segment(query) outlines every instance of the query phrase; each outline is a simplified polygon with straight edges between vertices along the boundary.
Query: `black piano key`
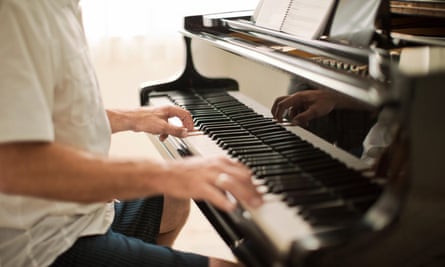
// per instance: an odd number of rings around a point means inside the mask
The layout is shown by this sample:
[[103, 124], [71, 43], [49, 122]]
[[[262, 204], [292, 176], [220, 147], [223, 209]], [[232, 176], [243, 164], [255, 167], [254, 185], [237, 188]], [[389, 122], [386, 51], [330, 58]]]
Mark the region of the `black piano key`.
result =
[[256, 160], [261, 160], [269, 158], [271, 159], [278, 158], [282, 158], [282, 155], [274, 151], [275, 152], [267, 153], [249, 154], [243, 155], [239, 157], [240, 161], [245, 164], [248, 164], [248, 162]]
[[270, 153], [274, 151], [269, 147], [265, 146], [260, 146], [258, 147], [252, 147], [244, 149], [237, 149], [239, 148], [232, 149], [228, 152], [232, 155], [238, 157], [246, 155], [261, 153]]
[[282, 157], [278, 157], [272, 158], [268, 157], [270, 158], [265, 158], [253, 159], [249, 161], [246, 165], [251, 168], [263, 166], [267, 165], [284, 164], [289, 163], [289, 162], [286, 158]]
[[298, 166], [292, 165], [287, 162], [284, 164], [273, 165], [269, 166], [269, 165], [252, 168], [252, 170], [258, 174], [264, 173], [268, 173], [272, 172], [281, 171], [283, 172], [280, 174], [287, 173], [297, 173], [301, 173], [301, 169]]
[[309, 181], [313, 181], [315, 185], [316, 181], [314, 180], [313, 180], [311, 176], [303, 172], [300, 173], [294, 174], [284, 174], [272, 176], [269, 176], [265, 179], [264, 180], [266, 185], [270, 185], [271, 186], [275, 184], [277, 184], [288, 181], [292, 181], [296, 179], [303, 179]]
[[[244, 146], [246, 144], [246, 140], [245, 139], [243, 140], [224, 140], [223, 142], [219, 143], [219, 146], [225, 150], [226, 150], [240, 146]], [[262, 143], [260, 140], [252, 138], [253, 139], [251, 139], [247, 141], [253, 145], [261, 145]]]
[[259, 144], [246, 145], [244, 142], [244, 144], [234, 145], [230, 145], [232, 146], [226, 150], [231, 154], [235, 155], [236, 154], [242, 155], [258, 153], [270, 152], [274, 151], [269, 147], [260, 142]]
[[283, 149], [285, 148], [285, 146], [281, 146], [277, 147], [273, 146], [275, 150], [282, 152], [288, 159], [298, 164], [304, 164], [304, 162], [320, 161], [328, 161], [335, 162], [331, 156], [322, 152], [318, 150], [312, 150], [305, 148], [301, 149], [297, 149], [292, 153], [285, 153], [290, 150]]
[[221, 125], [215, 126], [205, 126], [205, 125], [200, 127], [200, 130], [207, 134], [210, 134], [216, 132], [221, 132], [225, 130], [233, 131], [237, 130], [238, 131], [243, 130], [243, 129], [237, 126]]
[[[289, 134], [284, 132], [279, 134], [270, 135], [266, 132], [265, 134], [261, 134], [261, 133], [257, 135], [259, 139], [263, 140], [266, 143], [277, 148], [281, 146], [288, 146], [286, 150], [291, 151], [304, 148], [314, 148], [314, 146], [303, 141], [297, 140], [294, 139], [293, 136], [289, 136]], [[293, 145], [290, 148], [289, 145]]]
[[196, 112], [192, 111], [192, 114], [194, 119], [201, 118], [201, 119], [210, 118], [208, 119], [214, 118], [225, 119], [229, 120], [231, 119], [218, 111], [216, 111], [208, 110], [207, 112], [194, 114]]
[[[276, 127], [277, 125], [276, 123], [268, 121], [263, 121], [259, 122], [250, 122], [246, 124], [247, 123], [240, 123], [243, 127], [250, 131], [254, 131], [261, 128], [262, 127]], [[278, 127], [280, 127], [279, 125]]]
[[227, 103], [225, 102], [234, 103], [240, 105], [240, 103], [236, 101], [233, 97], [227, 95], [223, 96], [225, 95], [222, 96], [207, 98], [204, 99], [209, 103], [214, 104], [214, 105], [220, 103]]
[[246, 108], [238, 107], [239, 108], [234, 108], [221, 110], [221, 112], [228, 116], [232, 117], [233, 115], [238, 114], [243, 114], [251, 112], [251, 110]]
[[276, 131], [280, 131], [282, 129], [281, 126], [273, 125], [275, 126], [270, 126], [264, 127], [264, 126], [252, 128], [249, 129], [250, 132], [256, 135], [262, 136], [261, 135], [261, 133], [268, 133]]
[[296, 191], [313, 190], [318, 190], [322, 188], [320, 185], [309, 179], [300, 178], [296, 177], [297, 178], [277, 181], [270, 181], [269, 179], [267, 183], [268, 185], [269, 192], [277, 194]]
[[317, 150], [313, 150], [306, 148], [295, 148], [294, 150], [290, 151], [291, 150], [282, 149], [282, 147], [278, 147], [272, 146], [275, 150], [279, 152], [288, 159], [296, 164], [300, 164], [303, 166], [306, 164], [310, 165], [312, 161], [313, 162], [316, 161], [320, 162], [325, 161], [334, 161], [331, 157], [325, 154], [318, 153], [318, 151]]
[[248, 136], [251, 134], [247, 131], [232, 131], [234, 132], [229, 132], [213, 133], [212, 135], [212, 139], [214, 140], [218, 139], [222, 139], [224, 142], [224, 138], [231, 137]]
[[[175, 104], [180, 106], [195, 105], [199, 104], [200, 105], [206, 104], [206, 102], [200, 99], [192, 98], [181, 98], [183, 99], [175, 98], [177, 99], [172, 99], [172, 100]], [[207, 105], [203, 108], [208, 108], [209, 106]]]
[[260, 136], [262, 140], [266, 143], [278, 148], [278, 147], [282, 147], [286, 150], [290, 150], [295, 149], [299, 146], [305, 145], [308, 146], [307, 144], [301, 143], [301, 141], [297, 141], [294, 137], [287, 134], [283, 134], [281, 135], [276, 135], [268, 137]]
[[[276, 123], [269, 123], [268, 125], [264, 125], [261, 123], [256, 123], [258, 122], [262, 122], [262, 120], [259, 120], [255, 122], [250, 122], [249, 130], [255, 131], [256, 130], [264, 129], [265, 128], [269, 128], [274, 129], [276, 133], [279, 133], [281, 131], [286, 131], [286, 129], [282, 126]], [[253, 125], [252, 123], [253, 123], [257, 124], [257, 125]]]
[[[288, 143], [286, 141], [286, 145], [291, 144], [292, 144], [293, 149], [279, 149], [283, 152], [281, 153], [288, 155], [288, 157], [297, 156], [299, 156], [305, 153], [308, 155], [321, 152], [320, 151], [320, 150], [311, 145], [307, 143], [301, 142], [292, 142], [292, 141]], [[281, 146], [273, 144], [270, 146], [276, 146], [278, 150]], [[325, 155], [324, 151], [322, 155]]]
[[252, 122], [251, 121], [243, 123], [239, 123], [245, 128], [248, 129], [260, 126], [272, 126], [276, 125], [276, 123], [269, 119], [263, 119], [265, 120], [260, 120]]
[[237, 126], [235, 126], [227, 124], [209, 124], [211, 125], [206, 124], [202, 124], [198, 126], [195, 127], [206, 134], [212, 133], [210, 132], [220, 131], [220, 129], [224, 127], [228, 127], [229, 129], [236, 130], [234, 129], [243, 130], [235, 127]]
[[281, 165], [277, 166], [273, 165], [268, 165], [264, 166], [260, 167], [262, 168], [256, 167], [253, 171], [256, 177], [260, 179], [268, 179], [266, 178], [270, 176], [285, 175], [290, 175], [288, 174], [296, 175], [301, 174], [301, 169], [296, 166], [288, 165]]
[[[270, 132], [261, 133], [259, 134], [262, 138], [267, 139], [276, 137], [280, 136], [284, 136], [291, 137], [296, 140], [301, 140], [292, 133], [287, 130], [284, 128], [281, 129], [281, 130]], [[241, 122], [240, 124], [242, 124]]]
[[224, 110], [228, 109], [233, 108], [251, 109], [245, 106], [233, 101], [222, 101], [220, 102], [212, 103], [212, 106], [224, 111]]
[[220, 144], [229, 143], [233, 141], [239, 142], [243, 141], [248, 142], [251, 140], [258, 140], [254, 135], [248, 134], [249, 135], [237, 136], [225, 137], [224, 140], [220, 139], [217, 140], [217, 144]]
[[[260, 140], [253, 138], [252, 138], [248, 140], [235, 140], [237, 139], [231, 140], [226, 140], [224, 141], [224, 145], [222, 146], [224, 149], [235, 148], [244, 148], [242, 147], [249, 148], [247, 147], [252, 146], [265, 145]], [[245, 145], [248, 144], [250, 145]]]
[[208, 97], [204, 97], [204, 99], [210, 103], [215, 104], [215, 103], [228, 102], [234, 102], [240, 104], [236, 99], [229, 95], [224, 95], [222, 94], [218, 96]]
[[231, 121], [229, 117], [226, 117], [220, 114], [204, 114], [202, 115], [194, 115], [192, 116], [194, 121], [198, 121], [205, 122], [205, 121], [212, 122]]
[[240, 157], [240, 158], [247, 162], [258, 160], [273, 159], [279, 159], [283, 158], [282, 155], [274, 151], [270, 153], [265, 153], [247, 154]]
[[222, 90], [209, 90], [209, 88], [207, 88], [205, 89], [200, 91], [199, 89], [195, 91], [200, 94], [199, 95], [205, 99], [210, 99], [221, 96], [231, 96], [226, 92], [228, 91]]
[[207, 109], [210, 110], [214, 110], [213, 108], [209, 107], [206, 103], [202, 103], [202, 104], [197, 103], [195, 104], [187, 104], [179, 105], [179, 106], [191, 111], [196, 110], [203, 110]]
[[246, 130], [237, 128], [233, 129], [226, 129], [220, 130], [222, 129], [217, 130], [213, 130], [208, 133], [209, 137], [213, 138], [215, 135], [215, 137], [232, 136], [241, 136], [244, 134], [250, 134]]
[[253, 112], [250, 113], [234, 115], [231, 118], [235, 121], [240, 120], [245, 121], [247, 119], [255, 119], [262, 118], [263, 116]]
[[[261, 115], [256, 115], [258, 116], [248, 116], [244, 117], [244, 116], [231, 117], [235, 122], [240, 124], [241, 126], [243, 123], [250, 122], [254, 122], [259, 120], [263, 120], [261, 119], [265, 118]], [[252, 113], [251, 115], [253, 115]]]
[[190, 109], [186, 109], [191, 113], [193, 117], [213, 116], [225, 117], [225, 115], [219, 111], [214, 109], [196, 109], [198, 110]]
[[223, 118], [207, 117], [203, 117], [205, 118], [194, 118], [193, 120], [195, 124], [195, 125], [199, 127], [199, 126], [204, 125], [209, 122], [220, 122], [225, 120], [228, 121], [230, 120]]
[[322, 190], [307, 190], [309, 191], [301, 190], [283, 193], [284, 197], [284, 201], [290, 206], [292, 207], [318, 204], [336, 201], [338, 200], [338, 197], [334, 195], [327, 190], [320, 189]]
[[221, 127], [225, 126], [232, 127], [239, 127], [238, 125], [234, 124], [231, 120], [227, 118], [227, 119], [222, 118], [220, 121], [210, 121], [203, 124], [201, 126], [203, 129], [207, 127]]

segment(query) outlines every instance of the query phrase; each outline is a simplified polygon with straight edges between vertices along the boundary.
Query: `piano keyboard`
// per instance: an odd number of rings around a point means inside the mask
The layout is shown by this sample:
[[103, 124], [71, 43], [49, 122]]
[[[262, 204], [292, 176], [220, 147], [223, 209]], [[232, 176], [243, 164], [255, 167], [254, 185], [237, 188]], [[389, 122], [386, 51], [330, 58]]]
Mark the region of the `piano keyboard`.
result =
[[[376, 201], [382, 190], [380, 185], [362, 174], [368, 167], [348, 154], [334, 149], [338, 153], [328, 153], [327, 149], [322, 149], [305, 139], [315, 138], [299, 127], [294, 127], [290, 130], [266, 116], [267, 112], [264, 108], [258, 112], [239, 100], [235, 93], [229, 93], [225, 91], [207, 91], [174, 91], [151, 94], [151, 105], [174, 104], [189, 110], [193, 117], [195, 125], [205, 135], [193, 135], [183, 139], [171, 137], [162, 145], [167, 156], [175, 158], [193, 155], [228, 155], [241, 161], [251, 169], [254, 175], [253, 180], [264, 194], [265, 204], [259, 208], [253, 209], [241, 203], [245, 211], [243, 215], [254, 222], [280, 252], [287, 253], [293, 241], [305, 239], [308, 249], [317, 249], [320, 245], [314, 236], [324, 232], [346, 228], [358, 223], [370, 206]], [[324, 141], [315, 139], [321, 146], [328, 147]], [[301, 136], [294, 133], [299, 132]]]

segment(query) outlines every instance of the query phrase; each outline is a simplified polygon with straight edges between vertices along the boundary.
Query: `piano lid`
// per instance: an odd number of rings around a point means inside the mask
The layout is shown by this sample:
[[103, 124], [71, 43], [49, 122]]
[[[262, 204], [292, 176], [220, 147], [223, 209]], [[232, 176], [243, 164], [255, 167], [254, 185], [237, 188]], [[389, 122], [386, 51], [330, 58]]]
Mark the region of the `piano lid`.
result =
[[[285, 33], [256, 26], [250, 19], [253, 12], [249, 15], [243, 12], [241, 17], [228, 16], [228, 13], [193, 16], [186, 17], [183, 34], [187, 37], [204, 41], [211, 45], [248, 59], [263, 63], [304, 79], [316, 86], [330, 88], [353, 97], [371, 106], [379, 106], [390, 97], [387, 93], [386, 77], [381, 75], [385, 71], [377, 71], [388, 63], [385, 59], [388, 51], [373, 48], [368, 46], [364, 47], [357, 47], [333, 42], [323, 39], [318, 40], [300, 39]], [[374, 65], [370, 69], [369, 65]]]

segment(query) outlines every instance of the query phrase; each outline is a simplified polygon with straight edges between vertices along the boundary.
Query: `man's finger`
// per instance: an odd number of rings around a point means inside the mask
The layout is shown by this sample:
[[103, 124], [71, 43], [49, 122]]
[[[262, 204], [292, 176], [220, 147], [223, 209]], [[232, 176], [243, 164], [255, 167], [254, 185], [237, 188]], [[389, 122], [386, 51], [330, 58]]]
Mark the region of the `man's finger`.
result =
[[166, 134], [178, 137], [183, 138], [187, 137], [188, 133], [188, 132], [187, 128], [174, 126], [170, 125], [169, 126], [167, 129]]
[[176, 106], [170, 106], [169, 109], [168, 114], [169, 118], [174, 117], [176, 117], [180, 119], [184, 127], [189, 130], [193, 130], [194, 125], [192, 117], [189, 111], [186, 110]]

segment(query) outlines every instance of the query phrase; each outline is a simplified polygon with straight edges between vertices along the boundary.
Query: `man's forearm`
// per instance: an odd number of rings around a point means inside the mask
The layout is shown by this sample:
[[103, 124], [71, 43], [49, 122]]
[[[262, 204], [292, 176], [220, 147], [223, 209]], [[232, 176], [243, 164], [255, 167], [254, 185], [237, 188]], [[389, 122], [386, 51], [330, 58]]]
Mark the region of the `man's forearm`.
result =
[[114, 160], [84, 152], [67, 146], [53, 143], [14, 143], [0, 145], [0, 191], [7, 194], [23, 195], [67, 201], [82, 202], [102, 202], [111, 200], [115, 198], [127, 199], [158, 194], [159, 181], [162, 177], [162, 169], [165, 165], [151, 161], [136, 161]]
[[110, 124], [112, 132], [113, 133], [124, 131], [131, 130], [132, 124], [132, 120], [131, 116], [132, 112], [127, 110], [109, 109], [106, 110]]

